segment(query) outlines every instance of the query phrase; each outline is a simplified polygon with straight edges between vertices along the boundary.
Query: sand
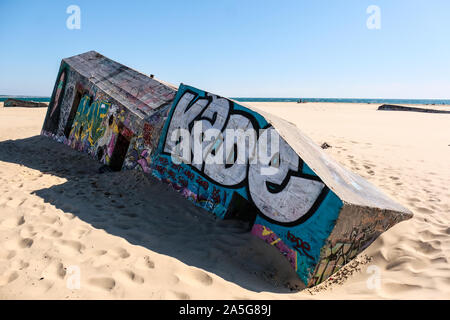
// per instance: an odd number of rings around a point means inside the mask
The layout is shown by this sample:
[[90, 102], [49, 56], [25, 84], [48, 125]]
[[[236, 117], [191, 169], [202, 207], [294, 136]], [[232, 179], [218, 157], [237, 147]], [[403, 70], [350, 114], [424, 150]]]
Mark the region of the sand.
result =
[[0, 299], [414, 299], [450, 299], [450, 190], [450, 115], [403, 112], [376, 111], [377, 105], [318, 103], [251, 103], [257, 107], [293, 122], [319, 144], [326, 142], [332, 147], [324, 150], [339, 162], [367, 179], [413, 212], [414, 218], [397, 225], [385, 233], [336, 276], [315, 288], [298, 291], [295, 287], [300, 285], [288, 263], [281, 258], [276, 250], [250, 235], [245, 224], [234, 221], [220, 221], [190, 203], [158, 181], [146, 178], [140, 172], [98, 173], [99, 164], [87, 156], [39, 135], [46, 109], [0, 108]]

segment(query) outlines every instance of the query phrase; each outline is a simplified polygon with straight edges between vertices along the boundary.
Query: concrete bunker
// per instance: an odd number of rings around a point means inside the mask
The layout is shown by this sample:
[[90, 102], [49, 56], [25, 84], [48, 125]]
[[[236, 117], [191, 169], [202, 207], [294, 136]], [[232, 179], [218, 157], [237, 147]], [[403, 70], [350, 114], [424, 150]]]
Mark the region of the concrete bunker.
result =
[[[275, 116], [226, 98], [183, 84], [177, 88], [167, 83], [134, 71], [95, 52], [91, 51], [62, 61], [42, 133], [75, 149], [86, 153], [114, 170], [140, 170], [170, 185], [187, 199], [222, 219], [234, 218], [249, 221], [252, 234], [278, 249], [307, 286], [319, 284], [356, 256], [382, 233], [398, 223], [412, 217], [411, 212], [389, 198], [368, 182], [335, 162], [294, 125]], [[254, 130], [257, 144], [267, 135], [279, 143], [278, 158], [269, 157], [262, 161], [251, 161], [255, 151], [243, 154], [231, 143], [233, 147], [224, 153], [224, 158], [243, 159], [243, 163], [206, 161], [222, 154], [218, 151], [227, 138], [227, 130]], [[203, 128], [216, 130], [212, 140], [198, 142], [209, 151], [201, 153], [200, 162], [174, 161], [173, 155], [177, 153], [178, 143], [171, 138], [177, 130], [184, 129], [189, 135], [194, 134], [195, 123], [201, 123]], [[276, 165], [277, 169], [271, 174], [265, 174], [265, 170]]]

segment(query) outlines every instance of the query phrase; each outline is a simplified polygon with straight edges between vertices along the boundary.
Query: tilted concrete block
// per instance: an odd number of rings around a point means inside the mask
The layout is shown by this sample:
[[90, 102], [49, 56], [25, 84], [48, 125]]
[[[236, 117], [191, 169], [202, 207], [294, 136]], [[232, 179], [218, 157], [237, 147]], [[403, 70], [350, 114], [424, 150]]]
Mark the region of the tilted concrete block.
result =
[[[413, 217], [409, 211], [389, 198], [364, 179], [335, 162], [293, 124], [249, 106], [245, 107], [234, 101], [182, 84], [179, 88], [160, 138], [160, 143], [152, 158], [152, 175], [170, 184], [190, 200], [221, 218], [243, 216], [252, 221], [252, 233], [278, 249], [289, 261], [305, 285], [311, 286], [320, 283], [360, 253], [383, 232], [399, 222]], [[245, 164], [208, 164], [208, 155], [202, 154], [200, 163], [183, 162], [175, 164], [172, 154], [177, 145], [177, 141], [171, 141], [171, 137], [177, 129], [187, 130], [190, 137], [194, 137], [194, 122], [202, 122], [203, 130], [212, 128], [220, 132], [220, 144], [227, 145], [227, 130], [239, 128], [254, 130], [256, 134], [255, 148], [246, 148]], [[276, 164], [271, 156], [271, 140], [278, 141]], [[234, 159], [243, 155], [239, 148], [234, 148]], [[270, 156], [258, 158], [255, 162], [255, 155], [261, 152]], [[189, 156], [195, 153], [192, 144]], [[221, 149], [215, 148], [214, 157]], [[260, 142], [269, 136], [265, 144]], [[224, 150], [224, 159], [229, 156]]]
[[[309, 286], [316, 285], [325, 280], [354, 258], [367, 247], [382, 233], [401, 221], [412, 218], [412, 213], [407, 209], [391, 199], [366, 180], [342, 166], [332, 159], [320, 148], [294, 125], [284, 120], [254, 108], [251, 108], [261, 114], [274, 126], [281, 136], [329, 189], [335, 200], [335, 207], [329, 207], [318, 214], [331, 217], [319, 225], [310, 225], [308, 221], [298, 226], [290, 226], [286, 228], [274, 226], [274, 232], [289, 245], [293, 243], [297, 258], [301, 257], [303, 264], [297, 263], [297, 271], [301, 279]], [[306, 250], [313, 247], [305, 239], [322, 237], [319, 253], [315, 254], [305, 269], [304, 265]], [[261, 221], [261, 225], [267, 228], [273, 227], [265, 221]], [[253, 232], [257, 235], [261, 234], [254, 228]], [[321, 220], [317, 216], [317, 221]]]

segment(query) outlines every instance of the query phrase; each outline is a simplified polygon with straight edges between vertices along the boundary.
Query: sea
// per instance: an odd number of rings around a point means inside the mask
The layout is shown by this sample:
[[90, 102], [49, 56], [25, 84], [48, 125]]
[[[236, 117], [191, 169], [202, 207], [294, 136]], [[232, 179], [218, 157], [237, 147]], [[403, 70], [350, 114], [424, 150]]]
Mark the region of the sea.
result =
[[[300, 100], [303, 102], [320, 102], [343, 103], [354, 103], [377, 104], [409, 104], [432, 105], [450, 105], [450, 99], [378, 99], [356, 98], [261, 98], [239, 97], [232, 98], [233, 99], [240, 102], [297, 102]], [[45, 102], [50, 102], [50, 97], [17, 96], [12, 96], [0, 95], [0, 102], [4, 101], [9, 98], [20, 99], [28, 101]]]
[[450, 99], [378, 99], [356, 98], [250, 98], [239, 97], [231, 99], [242, 102], [297, 102], [301, 99], [301, 102], [319, 102], [342, 103], [352, 103], [375, 104], [407, 104], [430, 105], [450, 105]]

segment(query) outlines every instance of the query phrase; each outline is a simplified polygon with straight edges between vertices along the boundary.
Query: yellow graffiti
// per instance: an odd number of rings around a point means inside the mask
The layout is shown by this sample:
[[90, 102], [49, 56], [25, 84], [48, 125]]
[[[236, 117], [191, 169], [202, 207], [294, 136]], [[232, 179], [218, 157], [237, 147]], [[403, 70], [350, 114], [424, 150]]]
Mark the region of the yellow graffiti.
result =
[[94, 147], [97, 141], [104, 135], [105, 131], [104, 119], [106, 116], [111, 104], [103, 100], [97, 100], [90, 104], [90, 97], [84, 96], [79, 106], [70, 135], [73, 137], [72, 146], [77, 142], [82, 142], [87, 141], [90, 147]]
[[[297, 261], [298, 263], [297, 251], [289, 248], [287, 249], [294, 254], [293, 255], [294, 261], [293, 266], [296, 272], [298, 269]], [[264, 237], [272, 234], [276, 234], [273, 231], [267, 228], [263, 225], [262, 224], [262, 228], [261, 235]], [[271, 242], [270, 245], [275, 245], [281, 241], [282, 241], [282, 239], [278, 237], [278, 238]]]
[[262, 226], [263, 228], [262, 232], [262, 236], [266, 236], [272, 234], [273, 232], [272, 230], [268, 229], [264, 226]]
[[274, 245], [280, 241], [281, 241], [281, 238], [279, 238], [270, 243], [272, 245]]

